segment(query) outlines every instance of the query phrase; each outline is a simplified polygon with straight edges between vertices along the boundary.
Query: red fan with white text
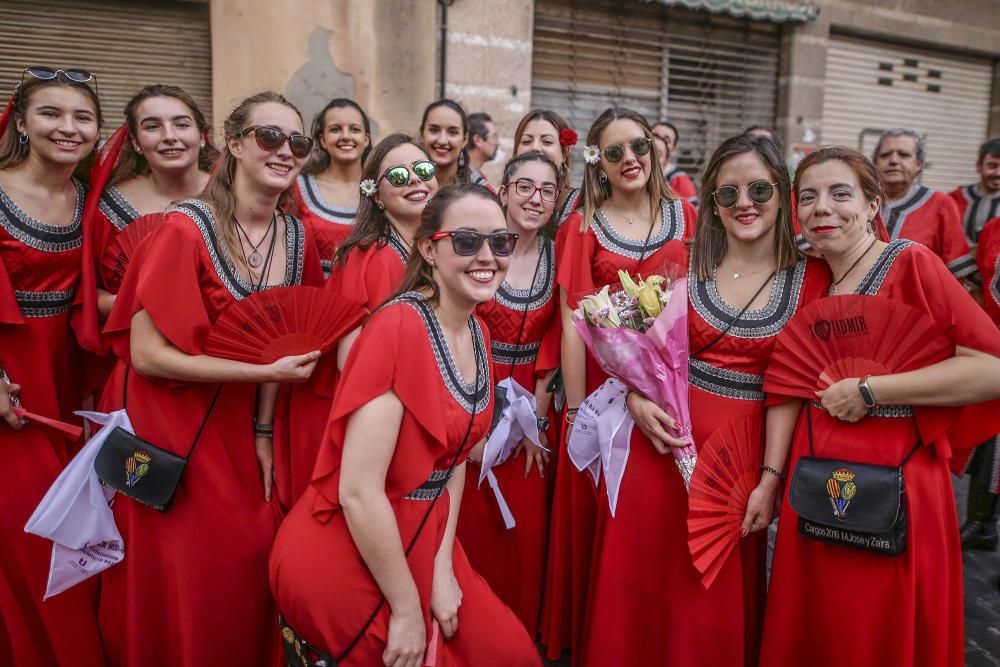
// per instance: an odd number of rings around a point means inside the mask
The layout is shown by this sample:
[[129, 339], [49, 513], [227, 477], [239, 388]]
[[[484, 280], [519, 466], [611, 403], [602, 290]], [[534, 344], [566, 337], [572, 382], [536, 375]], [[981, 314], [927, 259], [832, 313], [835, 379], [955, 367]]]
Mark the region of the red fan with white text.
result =
[[764, 449], [763, 425], [761, 418], [749, 416], [732, 420], [714, 430], [700, 449], [688, 496], [688, 544], [695, 567], [701, 574], [702, 585], [707, 589], [711, 586], [730, 554], [739, 542], [739, 531], [745, 516], [748, 499], [759, 482]]
[[155, 213], [141, 216], [137, 218], [116, 235], [109, 243], [102, 259], [102, 267], [104, 275], [109, 277], [109, 287], [115, 288], [120, 285], [126, 270], [137, 248], [161, 223], [163, 219], [163, 213]]
[[342, 336], [359, 326], [368, 312], [362, 305], [322, 288], [302, 286], [287, 286], [267, 289], [253, 294], [230, 306], [214, 323], [205, 342], [204, 354], [256, 364], [271, 363], [284, 356], [304, 354], [314, 350], [329, 351]]

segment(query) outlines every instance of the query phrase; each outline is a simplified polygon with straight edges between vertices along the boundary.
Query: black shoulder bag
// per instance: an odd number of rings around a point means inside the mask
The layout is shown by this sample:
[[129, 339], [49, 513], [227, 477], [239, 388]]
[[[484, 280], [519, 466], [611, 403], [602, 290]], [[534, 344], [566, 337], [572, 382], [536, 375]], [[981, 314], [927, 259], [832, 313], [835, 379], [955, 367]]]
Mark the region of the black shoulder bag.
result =
[[[104, 442], [95, 460], [94, 468], [102, 484], [130, 498], [160, 511], [166, 511], [169, 507], [185, 467], [190, 459], [217, 401], [223, 385], [219, 383], [204, 418], [186, 455], [182, 457], [139, 438], [121, 427], [115, 427]], [[128, 375], [132, 367], [126, 367], [123, 389], [123, 409], [127, 408]]]
[[798, 516], [798, 532], [805, 537], [830, 544], [864, 550], [889, 556], [897, 556], [905, 552], [907, 539], [907, 517], [903, 468], [923, 443], [920, 438], [898, 466], [894, 467], [816, 457], [813, 446], [811, 404], [807, 401], [806, 410], [810, 455], [800, 457], [793, 472], [788, 500]]

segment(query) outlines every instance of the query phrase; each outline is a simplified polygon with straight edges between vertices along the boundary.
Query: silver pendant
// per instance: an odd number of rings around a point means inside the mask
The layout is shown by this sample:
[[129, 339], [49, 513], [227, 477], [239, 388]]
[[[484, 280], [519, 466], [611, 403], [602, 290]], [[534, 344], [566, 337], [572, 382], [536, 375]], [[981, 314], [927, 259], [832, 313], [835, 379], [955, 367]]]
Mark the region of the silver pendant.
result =
[[263, 263], [263, 257], [260, 253], [255, 250], [247, 257], [247, 261], [248, 265], [252, 268], [259, 268]]
[[733, 274], [733, 279], [739, 279], [741, 275], [741, 274], [737, 272]]

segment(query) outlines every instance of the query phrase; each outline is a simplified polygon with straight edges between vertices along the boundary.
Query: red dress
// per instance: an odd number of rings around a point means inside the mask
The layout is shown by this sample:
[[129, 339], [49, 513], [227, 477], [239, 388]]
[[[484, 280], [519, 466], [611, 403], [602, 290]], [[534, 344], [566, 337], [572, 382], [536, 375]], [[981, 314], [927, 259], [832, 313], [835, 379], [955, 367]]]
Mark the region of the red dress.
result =
[[[771, 575], [760, 664], [776, 667], [843, 665], [847, 654], [852, 667], [892, 665], [896, 667], [959, 667], [964, 664], [962, 561], [954, 497], [948, 465], [950, 446], [944, 437], [923, 445], [904, 467], [908, 532], [906, 552], [895, 557], [821, 543], [798, 535], [797, 516], [786, 499], [782, 507]], [[926, 313], [944, 334], [956, 344], [1000, 356], [1000, 332], [929, 248], [900, 239], [885, 248], [857, 289], [857, 294], [876, 295], [904, 302]], [[881, 410], [853, 424], [834, 419], [819, 410], [811, 409], [816, 455], [896, 467], [917, 441], [910, 408], [902, 409]], [[796, 426], [789, 463], [789, 471], [809, 449], [804, 414]]]
[[[555, 659], [568, 647], [579, 660], [591, 567], [597, 499], [593, 482], [587, 474], [578, 472], [570, 461], [563, 441], [559, 448], [550, 530], [550, 536], [541, 627], [542, 642], [546, 644], [549, 657]], [[697, 217], [696, 211], [687, 200], [662, 201], [662, 225], [647, 242], [626, 238], [617, 233], [599, 210], [585, 231], [580, 231], [582, 212], [576, 212], [567, 219], [557, 239], [557, 283], [569, 296], [568, 306], [575, 309], [578, 298], [596, 292], [605, 285], [619, 282], [617, 271], [622, 268], [634, 274], [654, 272], [669, 262], [686, 267], [686, 252], [682, 240], [692, 235]], [[586, 360], [586, 390], [588, 394], [597, 389], [607, 378], [595, 360], [588, 354]]]
[[[508, 531], [492, 490], [486, 481], [479, 487], [480, 466], [470, 465], [467, 469], [467, 481], [457, 533], [472, 565], [486, 580], [501, 600], [512, 608], [533, 637], [537, 634], [545, 566], [552, 465], [547, 469], [545, 479], [534, 468], [525, 479], [523, 455], [492, 469], [517, 525]], [[498, 382], [511, 376], [524, 388], [534, 394], [536, 381], [558, 365], [559, 327], [558, 300], [554, 293], [555, 261], [552, 241], [540, 239], [541, 255], [536, 279], [531, 289], [517, 290], [503, 283], [492, 301], [480, 305], [476, 310], [490, 332], [492, 356]], [[552, 445], [556, 444], [554, 427], [545, 434]]]
[[[100, 631], [113, 666], [163, 667], [229, 664], [272, 665], [277, 661], [278, 635], [274, 622], [276, 612], [267, 587], [267, 560], [275, 529], [274, 511], [265, 501], [252, 437], [256, 384], [225, 382], [178, 487], [171, 507], [163, 513], [123, 497], [117, 498], [113, 510], [125, 544], [125, 559], [102, 575]], [[199, 355], [211, 325], [227, 307], [251, 294], [254, 288], [238, 275], [215, 231], [215, 221], [207, 204], [191, 199], [168, 212], [139, 261], [129, 273], [106, 325], [119, 359], [102, 401], [104, 411], [121, 408], [124, 375], [129, 362], [128, 335], [133, 313], [144, 309], [164, 337], [186, 355]], [[186, 382], [143, 377], [133, 370], [128, 375], [127, 409], [137, 436], [180, 455], [187, 454], [218, 385], [206, 382]], [[318, 259], [301, 223], [286, 215], [285, 284], [299, 284], [319, 271]]]
[[[434, 560], [444, 534], [450, 506], [447, 490], [441, 491], [451, 465], [463, 442], [473, 410], [476, 416], [462, 455], [488, 430], [492, 408], [491, 376], [486, 350], [488, 339], [480, 322], [469, 318], [477, 357], [477, 381], [467, 382], [458, 371], [429, 302], [421, 294], [409, 293], [380, 311], [367, 323], [351, 351], [336, 396], [312, 483], [280, 527], [271, 557], [271, 586], [284, 619], [305, 642], [337, 657], [362, 629], [383, 596], [355, 545], [339, 502], [340, 459], [349, 417], [363, 404], [392, 390], [404, 408], [397, 445], [386, 475], [385, 491], [392, 508], [404, 548], [409, 544], [435, 495], [440, 495], [407, 560], [418, 590], [425, 619], [428, 642], [432, 637], [430, 605]], [[483, 579], [470, 567], [457, 539], [453, 554], [454, 573], [463, 593], [456, 636], [437, 645], [437, 667], [462, 666], [474, 667], [540, 665], [536, 648], [514, 614], [497, 599]], [[387, 637], [390, 609], [385, 604], [341, 665], [367, 667], [380, 664]]]
[[336, 249], [347, 237], [353, 229], [358, 207], [345, 207], [335, 206], [326, 201], [323, 196], [314, 174], [299, 176], [293, 189], [294, 212], [312, 232], [316, 240], [324, 275], [329, 275]]
[[1000, 217], [992, 219], [983, 227], [977, 248], [977, 264], [983, 283], [984, 308], [994, 322], [1000, 325], [1000, 269], [1000, 226]]
[[924, 186], [916, 185], [902, 200], [890, 207], [885, 223], [890, 239], [909, 239], [923, 244], [944, 261], [950, 271], [959, 279], [971, 276], [976, 270], [975, 261], [969, 250], [969, 245], [961, 225], [961, 220], [954, 202], [947, 194], [933, 191]]
[[[0, 455], [4, 468], [4, 481], [0, 495], [0, 636], [0, 664], [17, 667], [61, 665], [99, 666], [105, 663], [97, 629], [97, 581], [91, 578], [44, 602], [52, 542], [24, 532], [25, 523], [57, 476], [79, 447], [30, 423], [17, 432], [0, 422]], [[71, 223], [55, 227], [29, 217], [0, 189], [0, 365], [20, 388], [20, 399], [25, 409], [53, 418], [66, 418], [79, 405], [81, 389], [69, 319], [80, 270], [81, 225], [84, 197], [84, 187], [77, 182], [77, 207]]]
[[677, 166], [673, 166], [670, 170], [665, 173], [665, 177], [672, 191], [679, 196], [697, 204], [698, 194], [693, 182], [689, 175]]
[[957, 207], [962, 227], [969, 243], [975, 245], [987, 222], [1000, 215], [1000, 192], [989, 195], [983, 194], [980, 190], [980, 184], [976, 183], [957, 188], [948, 193]]

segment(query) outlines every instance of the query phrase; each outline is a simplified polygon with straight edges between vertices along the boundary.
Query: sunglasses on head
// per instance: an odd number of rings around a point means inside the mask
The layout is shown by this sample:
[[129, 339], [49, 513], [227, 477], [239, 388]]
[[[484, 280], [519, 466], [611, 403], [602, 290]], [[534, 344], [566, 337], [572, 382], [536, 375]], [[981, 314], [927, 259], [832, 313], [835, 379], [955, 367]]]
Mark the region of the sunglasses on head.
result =
[[541, 186], [536, 186], [532, 181], [525, 179], [520, 179], [507, 186], [509, 188], [513, 186], [514, 192], [522, 198], [529, 199], [534, 196], [535, 192], [539, 192], [542, 200], [550, 202], [556, 201], [559, 193], [558, 187], [550, 184], [545, 184]]
[[387, 169], [380, 178], [386, 180], [392, 185], [398, 187], [403, 187], [409, 182], [411, 171], [415, 175], [422, 181], [428, 181], [435, 176], [436, 170], [436, 165], [432, 162], [428, 160], [419, 160], [408, 166], [404, 164], [392, 166]]
[[90, 72], [85, 70], [76, 68], [65, 69], [55, 69], [45, 66], [31, 66], [26, 68], [22, 72], [22, 77], [18, 89], [23, 86], [25, 76], [29, 75], [39, 80], [45, 81], [49, 81], [60, 77], [70, 82], [80, 84], [85, 84], [93, 81], [95, 94], [97, 94], [97, 83], [96, 76]]
[[287, 134], [277, 127], [266, 125], [253, 125], [246, 128], [239, 133], [240, 138], [253, 132], [257, 144], [261, 149], [269, 151], [276, 151], [287, 141], [292, 154], [299, 158], [305, 158], [310, 154], [313, 144], [313, 139], [307, 135], [299, 133]]
[[[758, 180], [746, 186], [747, 194], [751, 201], [757, 204], [764, 204], [771, 200], [773, 196], [776, 183], [772, 183], [765, 180]], [[731, 185], [724, 185], [715, 190], [712, 194], [713, 199], [719, 207], [728, 209], [736, 205], [739, 199], [741, 188]]]
[[502, 257], [508, 256], [513, 253], [519, 234], [507, 231], [488, 233], [482, 233], [469, 230], [453, 230], [451, 231], [438, 231], [431, 235], [430, 239], [434, 242], [450, 237], [452, 241], [452, 247], [456, 254], [463, 256], [471, 256], [477, 254], [481, 248], [484, 241], [488, 241], [491, 250], [495, 256]]
[[[621, 161], [624, 157], [625, 149], [622, 144], [610, 144], [604, 148], [602, 152], [609, 163], [615, 164]], [[634, 155], [639, 156], [643, 156], [650, 152], [651, 148], [651, 140], [645, 137], [636, 137], [628, 143]]]

